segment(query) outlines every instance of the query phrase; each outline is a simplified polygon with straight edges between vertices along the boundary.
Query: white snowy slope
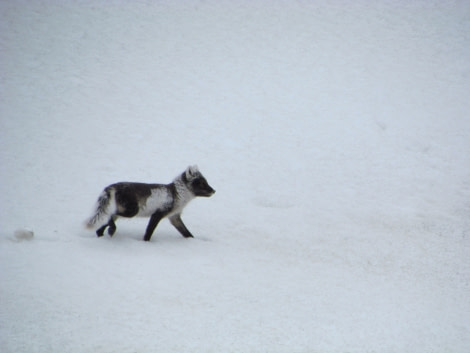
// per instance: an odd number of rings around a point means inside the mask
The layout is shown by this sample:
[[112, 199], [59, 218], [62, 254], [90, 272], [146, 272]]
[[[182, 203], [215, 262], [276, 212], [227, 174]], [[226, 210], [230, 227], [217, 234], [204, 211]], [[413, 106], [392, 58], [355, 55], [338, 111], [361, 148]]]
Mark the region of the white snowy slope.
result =
[[[470, 7], [469, 1], [174, 1], [42, 1], [0, 1], [0, 352], [12, 352], [359, 352], [468, 352], [470, 341]], [[166, 219], [158, 227], [150, 243], [142, 241], [146, 219], [118, 220], [116, 236], [99, 238], [82, 226], [103, 187], [116, 181], [168, 182], [191, 164], [197, 164], [217, 193], [209, 199], [194, 199], [182, 217], [196, 239], [183, 239]]]

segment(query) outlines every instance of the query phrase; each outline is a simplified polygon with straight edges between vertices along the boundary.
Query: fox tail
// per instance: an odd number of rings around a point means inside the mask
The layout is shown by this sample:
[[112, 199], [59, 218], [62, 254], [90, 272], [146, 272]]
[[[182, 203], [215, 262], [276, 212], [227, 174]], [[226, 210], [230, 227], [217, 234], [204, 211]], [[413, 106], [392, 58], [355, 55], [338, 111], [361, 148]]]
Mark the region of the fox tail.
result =
[[101, 193], [97, 201], [95, 206], [95, 210], [93, 214], [85, 223], [86, 228], [93, 229], [98, 227], [108, 222], [110, 217], [114, 214], [116, 210], [115, 195], [115, 189], [108, 187]]

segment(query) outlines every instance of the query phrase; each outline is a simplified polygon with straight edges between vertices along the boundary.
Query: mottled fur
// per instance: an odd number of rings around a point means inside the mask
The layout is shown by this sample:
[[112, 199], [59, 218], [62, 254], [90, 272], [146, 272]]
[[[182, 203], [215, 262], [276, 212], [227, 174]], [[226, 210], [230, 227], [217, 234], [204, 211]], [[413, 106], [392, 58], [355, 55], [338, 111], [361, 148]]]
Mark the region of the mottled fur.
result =
[[162, 218], [168, 217], [172, 225], [185, 237], [194, 237], [181, 220], [182, 209], [196, 196], [209, 197], [216, 192], [207, 182], [196, 166], [190, 166], [170, 184], [149, 184], [129, 182], [122, 182], [110, 185], [103, 190], [98, 199], [94, 213], [86, 223], [87, 228], [95, 229], [98, 236], [103, 236], [104, 232], [108, 227], [108, 234], [112, 236], [116, 230], [115, 220], [119, 217], [150, 217], [144, 237], [144, 241], [149, 241], [155, 229]]

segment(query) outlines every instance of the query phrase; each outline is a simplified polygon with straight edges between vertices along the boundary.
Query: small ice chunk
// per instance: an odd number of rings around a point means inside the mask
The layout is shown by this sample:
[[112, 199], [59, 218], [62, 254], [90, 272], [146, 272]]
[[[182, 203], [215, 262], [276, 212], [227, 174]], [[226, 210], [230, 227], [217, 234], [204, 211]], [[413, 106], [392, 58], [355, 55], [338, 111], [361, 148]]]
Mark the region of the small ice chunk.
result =
[[21, 240], [30, 240], [33, 238], [34, 234], [34, 233], [31, 229], [25, 228], [21, 228], [16, 230], [15, 229], [14, 235], [16, 239]]

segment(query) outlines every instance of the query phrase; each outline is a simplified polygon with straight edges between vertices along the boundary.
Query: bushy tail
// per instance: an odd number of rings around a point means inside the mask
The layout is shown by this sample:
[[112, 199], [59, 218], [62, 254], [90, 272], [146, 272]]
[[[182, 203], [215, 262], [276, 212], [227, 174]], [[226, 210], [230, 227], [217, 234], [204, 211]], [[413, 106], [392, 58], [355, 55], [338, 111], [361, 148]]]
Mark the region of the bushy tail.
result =
[[108, 222], [110, 217], [115, 213], [116, 209], [114, 197], [115, 192], [113, 188], [108, 187], [101, 193], [97, 201], [93, 215], [86, 221], [86, 228], [93, 229], [105, 224]]

